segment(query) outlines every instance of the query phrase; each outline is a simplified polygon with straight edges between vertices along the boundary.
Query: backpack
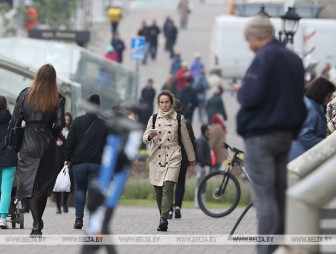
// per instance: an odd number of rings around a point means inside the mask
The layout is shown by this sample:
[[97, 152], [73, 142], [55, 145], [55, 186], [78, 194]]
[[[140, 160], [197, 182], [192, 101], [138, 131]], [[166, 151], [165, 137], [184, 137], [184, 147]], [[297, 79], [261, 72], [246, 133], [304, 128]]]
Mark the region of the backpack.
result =
[[[177, 113], [178, 130], [178, 142], [180, 147], [182, 147], [181, 136], [181, 114]], [[157, 113], [155, 114], [153, 114], [152, 123], [152, 129], [155, 129], [155, 125], [157, 117]]]

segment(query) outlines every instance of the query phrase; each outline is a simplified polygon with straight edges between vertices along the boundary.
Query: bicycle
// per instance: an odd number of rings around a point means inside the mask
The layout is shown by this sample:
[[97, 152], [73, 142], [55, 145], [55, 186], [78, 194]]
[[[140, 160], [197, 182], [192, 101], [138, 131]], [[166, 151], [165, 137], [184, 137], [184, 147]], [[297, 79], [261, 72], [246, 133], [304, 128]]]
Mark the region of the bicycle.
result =
[[[90, 235], [101, 236], [108, 235], [110, 232], [108, 227], [115, 208], [122, 194], [123, 189], [127, 181], [131, 163], [136, 157], [141, 143], [143, 131], [140, 125], [129, 119], [120, 113], [105, 113], [82, 103], [81, 107], [92, 113], [95, 113], [109, 120], [106, 123], [110, 132], [107, 138], [105, 146], [98, 180], [90, 183], [89, 188], [88, 209], [90, 213], [89, 221], [85, 231]], [[100, 245], [83, 245], [81, 252], [83, 254], [91, 254], [96, 252], [102, 247], [106, 248], [108, 254], [114, 254], [116, 251], [113, 245], [108, 243]]]
[[240, 200], [241, 192], [240, 185], [236, 177], [231, 173], [232, 169], [236, 166], [240, 167], [249, 182], [251, 183], [250, 177], [244, 166], [244, 152], [236, 148], [232, 147], [225, 143], [223, 145], [224, 148], [233, 152], [233, 155], [227, 159], [223, 162], [224, 168], [217, 171], [212, 172], [205, 177], [201, 182], [198, 187], [197, 196], [198, 203], [201, 210], [207, 215], [211, 217], [218, 218], [223, 217], [231, 213], [237, 206]]

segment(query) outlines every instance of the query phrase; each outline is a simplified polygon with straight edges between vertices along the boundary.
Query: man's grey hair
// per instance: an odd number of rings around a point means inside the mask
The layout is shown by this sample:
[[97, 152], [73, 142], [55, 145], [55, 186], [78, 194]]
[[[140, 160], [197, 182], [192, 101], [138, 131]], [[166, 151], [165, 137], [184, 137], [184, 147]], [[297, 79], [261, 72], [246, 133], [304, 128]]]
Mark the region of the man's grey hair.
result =
[[248, 21], [245, 27], [245, 32], [244, 32], [246, 40], [247, 39], [255, 39], [259, 40], [271, 37], [274, 37], [275, 31], [273, 26], [269, 18], [261, 15], [258, 15], [251, 17]]

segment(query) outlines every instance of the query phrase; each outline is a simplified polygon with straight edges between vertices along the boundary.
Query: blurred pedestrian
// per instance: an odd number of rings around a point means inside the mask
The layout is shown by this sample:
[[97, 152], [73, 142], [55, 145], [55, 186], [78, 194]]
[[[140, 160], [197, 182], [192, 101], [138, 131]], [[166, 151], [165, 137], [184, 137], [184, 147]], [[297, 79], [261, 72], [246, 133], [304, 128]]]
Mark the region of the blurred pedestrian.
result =
[[192, 83], [193, 81], [193, 77], [189, 69], [188, 70], [188, 66], [187, 62], [183, 62], [180, 69], [176, 72], [176, 74], [175, 78], [177, 82], [177, 92], [180, 93], [183, 88], [187, 85], [187, 81], [189, 81], [189, 83]]
[[[149, 158], [150, 166], [150, 183], [154, 186], [156, 199], [160, 215], [160, 222], [157, 231], [167, 231], [168, 227], [168, 221], [167, 221], [170, 209], [173, 205], [174, 187], [175, 184], [178, 180], [182, 157], [180, 150], [179, 142], [182, 143], [187, 154], [189, 162], [191, 166], [195, 166], [195, 156], [192, 144], [186, 126], [185, 120], [183, 116], [178, 116], [173, 107], [174, 103], [174, 96], [168, 91], [161, 91], [158, 96], [157, 99], [159, 110], [158, 114], [152, 116], [150, 118], [143, 136], [143, 142], [146, 144], [152, 143], [152, 147]], [[180, 123], [178, 122], [180, 118]]]
[[180, 28], [185, 29], [187, 28], [188, 23], [188, 19], [191, 12], [191, 8], [190, 5], [189, 0], [180, 0], [179, 4], [178, 5], [178, 9], [180, 20]]
[[335, 90], [334, 84], [325, 78], [319, 77], [306, 85], [305, 90], [305, 96], [304, 100], [308, 113], [304, 123], [301, 129], [297, 138], [292, 142], [291, 149], [289, 155], [289, 161], [293, 160], [314, 146], [325, 138], [327, 134], [327, 121], [324, 109], [331, 100], [331, 98]]
[[205, 66], [204, 64], [201, 60], [201, 56], [200, 53], [195, 53], [195, 57], [190, 66], [190, 70], [194, 79], [197, 79], [201, 74], [201, 70], [202, 72], [205, 68]]
[[219, 87], [218, 85], [217, 90], [213, 95], [208, 101], [206, 105], [207, 114], [208, 118], [208, 123], [211, 124], [211, 118], [213, 114], [221, 114], [224, 120], [227, 120], [227, 115], [223, 99], [222, 100], [223, 89], [220, 85]]
[[142, 63], [145, 64], [147, 63], [147, 58], [149, 53], [150, 45], [150, 40], [149, 27], [144, 19], [142, 22], [141, 28], [138, 31], [137, 35], [143, 37], [144, 37], [145, 42], [144, 49], [144, 57]]
[[[73, 120], [72, 116], [70, 112], [65, 112], [65, 126], [62, 130], [62, 131], [56, 141], [58, 154], [58, 164], [59, 170], [62, 170], [64, 166], [65, 156], [64, 154], [67, 137], [72, 124]], [[54, 194], [56, 202], [57, 212], [56, 210], [57, 215], [62, 213], [61, 209], [61, 205], [62, 203], [64, 213], [68, 213], [68, 202], [67, 204], [69, 193], [71, 192], [54, 192]], [[69, 174], [71, 183], [71, 190], [73, 190], [74, 180], [73, 174], [72, 170], [69, 170]]]
[[[174, 214], [175, 219], [181, 218], [182, 217], [182, 213], [181, 212], [183, 199], [185, 191], [185, 186], [186, 176], [187, 170], [189, 166], [189, 162], [187, 154], [184, 148], [183, 144], [181, 144], [181, 150], [182, 158], [179, 176], [178, 179], [175, 190], [175, 201], [173, 207], [169, 213], [168, 218], [168, 219], [172, 219]], [[186, 126], [194, 151], [195, 149], [195, 137], [191, 122], [187, 119], [185, 118]], [[178, 114], [182, 114], [182, 105], [180, 101], [176, 100], [175, 102], [174, 109]]]
[[[90, 113], [85, 114], [75, 118], [68, 134], [65, 150], [65, 160], [64, 164], [72, 167], [76, 185], [75, 194], [75, 222], [73, 228], [76, 229], [82, 229], [83, 225], [84, 210], [89, 183], [98, 177], [102, 156], [108, 132], [103, 119], [99, 118], [97, 115]], [[94, 107], [100, 107], [100, 97], [96, 94], [92, 94], [85, 100]]]
[[[212, 163], [211, 156], [211, 149], [209, 143], [209, 139], [211, 135], [211, 129], [209, 125], [205, 124], [204, 123], [201, 127], [201, 135], [196, 141], [196, 157], [197, 163], [195, 168], [196, 170], [196, 177], [197, 183], [196, 181], [195, 196], [195, 207], [197, 208], [199, 207], [197, 198], [197, 194], [199, 185], [206, 175], [208, 175], [210, 171]], [[200, 190], [202, 194], [201, 195], [202, 198], [205, 198], [205, 190]]]
[[[251, 50], [256, 53], [254, 58], [246, 73], [241, 86], [237, 85], [234, 87], [238, 90], [238, 100], [241, 106], [237, 119], [237, 131], [245, 139], [246, 153], [245, 160], [247, 169], [252, 181], [252, 190], [253, 204], [256, 208], [259, 235], [273, 235], [284, 234], [285, 212], [285, 196], [287, 173], [286, 167], [288, 160], [288, 155], [292, 139], [296, 137], [306, 116], [306, 111], [304, 103], [304, 70], [302, 60], [293, 51], [286, 48], [285, 44], [278, 42], [274, 37], [275, 30], [269, 18], [258, 15], [249, 19], [245, 28], [245, 37]], [[258, 254], [274, 253], [278, 245], [257, 245]]]
[[122, 11], [120, 7], [116, 6], [113, 6], [109, 8], [108, 7], [107, 14], [111, 25], [112, 37], [115, 35], [118, 30], [119, 23], [122, 17]]
[[120, 33], [118, 32], [116, 32], [112, 38], [111, 44], [113, 48], [114, 48], [118, 55], [118, 62], [121, 63], [123, 62], [123, 53], [126, 48], [124, 41], [120, 38]]
[[206, 93], [209, 88], [209, 84], [207, 79], [205, 69], [201, 70], [200, 74], [195, 80], [193, 83], [192, 87], [196, 94], [198, 102], [197, 104], [198, 110], [199, 120], [203, 123], [207, 122], [206, 100]]
[[223, 146], [226, 141], [227, 129], [224, 119], [222, 115], [217, 113], [218, 114], [213, 114], [211, 118], [211, 135], [209, 141], [210, 147], [213, 151], [215, 155], [216, 160], [216, 164], [214, 167], [216, 170], [220, 169], [222, 163], [227, 157], [227, 152], [224, 148]]
[[175, 52], [174, 57], [172, 60], [170, 71], [170, 75], [171, 73], [175, 79], [176, 78], [176, 74], [180, 69], [182, 65], [182, 61], [181, 56], [179, 52]]
[[157, 25], [156, 20], [153, 20], [153, 22], [151, 26], [149, 26], [149, 52], [151, 56], [152, 60], [156, 60], [157, 52], [158, 41], [158, 37], [160, 33], [161, 32], [159, 27]]
[[6, 147], [5, 143], [5, 139], [8, 126], [12, 116], [8, 109], [7, 101], [4, 96], [0, 95], [0, 149], [0, 229], [7, 229], [7, 225], [6, 218], [8, 215], [11, 201], [12, 189], [15, 176], [16, 169], [17, 163], [17, 155], [13, 148], [12, 151]]
[[161, 89], [162, 90], [167, 90], [171, 92], [175, 97], [175, 98], [177, 97], [176, 82], [175, 83], [173, 75], [169, 74], [166, 79], [164, 84]]
[[59, 92], [57, 86], [56, 72], [53, 66], [48, 63], [40, 67], [32, 83], [32, 87], [24, 89], [18, 96], [16, 105], [8, 128], [6, 145], [8, 145], [9, 131], [15, 127], [17, 119], [19, 127], [24, 120], [26, 124], [22, 144], [19, 151], [18, 162], [19, 183], [16, 195], [17, 199], [22, 199], [27, 198], [33, 219], [33, 227], [30, 235], [42, 235], [42, 231], [44, 224], [42, 219], [48, 198], [51, 194], [59, 171], [58, 166], [57, 149], [55, 140], [65, 125], [64, 109], [65, 103], [65, 99]]
[[108, 45], [106, 49], [107, 52], [106, 52], [104, 56], [106, 56], [104, 57], [115, 62], [119, 62], [119, 60], [118, 53], [117, 53], [112, 45]]
[[172, 19], [168, 19], [165, 28], [164, 32], [166, 40], [166, 46], [167, 50], [170, 54], [170, 58], [173, 58], [175, 55], [174, 47], [176, 43], [178, 32], [173, 20]]
[[154, 101], [156, 93], [156, 91], [153, 86], [154, 84], [154, 80], [150, 78], [149, 78], [146, 85], [141, 91], [140, 103], [143, 108], [144, 106], [144, 117], [140, 119], [142, 120], [140, 122], [145, 125], [148, 121], [148, 120], [153, 113], [154, 107]]
[[178, 98], [181, 102], [182, 106], [182, 110], [184, 117], [192, 122], [193, 120], [193, 114], [198, 104], [198, 102], [197, 95], [192, 87], [192, 80], [191, 78], [187, 78], [186, 82], [186, 86], [179, 92]]

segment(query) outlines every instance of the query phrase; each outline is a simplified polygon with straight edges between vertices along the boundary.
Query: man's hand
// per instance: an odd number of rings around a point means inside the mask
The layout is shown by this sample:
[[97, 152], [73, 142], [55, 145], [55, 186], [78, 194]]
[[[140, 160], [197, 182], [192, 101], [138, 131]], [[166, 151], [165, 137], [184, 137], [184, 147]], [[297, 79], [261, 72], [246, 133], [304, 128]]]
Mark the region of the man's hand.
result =
[[232, 85], [232, 89], [233, 91], [238, 92], [241, 88], [241, 84], [237, 83], [233, 84]]
[[64, 167], [65, 166], [71, 167], [71, 161], [65, 161], [64, 163]]
[[194, 167], [196, 164], [196, 160], [192, 161], [189, 162], [191, 167]]

